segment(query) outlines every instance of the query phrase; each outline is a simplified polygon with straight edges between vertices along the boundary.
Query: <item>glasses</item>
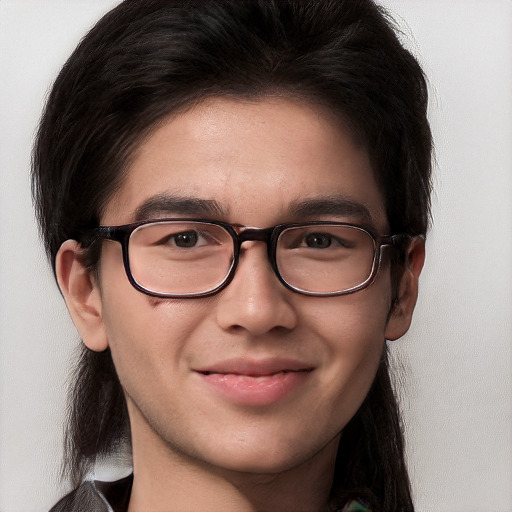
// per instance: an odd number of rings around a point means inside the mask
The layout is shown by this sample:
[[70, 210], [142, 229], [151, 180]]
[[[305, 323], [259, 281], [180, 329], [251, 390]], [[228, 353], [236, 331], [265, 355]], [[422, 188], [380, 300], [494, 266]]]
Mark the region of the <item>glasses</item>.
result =
[[407, 235], [376, 236], [363, 227], [345, 223], [319, 221], [283, 224], [265, 229], [238, 227], [219, 221], [195, 219], [160, 219], [143, 221], [120, 226], [101, 226], [92, 230], [89, 243], [97, 239], [113, 240], [121, 243], [126, 274], [131, 284], [138, 290], [151, 296], [181, 298], [207, 296], [220, 291], [233, 279], [239, 260], [241, 245], [247, 241], [260, 241], [267, 244], [268, 259], [273, 270], [280, 281], [286, 288], [301, 294], [313, 296], [332, 296], [353, 293], [370, 285], [378, 272], [383, 245], [397, 247]]

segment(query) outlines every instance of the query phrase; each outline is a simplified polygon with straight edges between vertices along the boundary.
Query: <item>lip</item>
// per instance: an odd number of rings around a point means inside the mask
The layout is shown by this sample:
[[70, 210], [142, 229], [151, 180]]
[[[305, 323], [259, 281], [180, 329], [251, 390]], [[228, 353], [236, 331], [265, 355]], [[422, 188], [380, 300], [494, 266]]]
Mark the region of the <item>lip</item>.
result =
[[296, 391], [305, 384], [314, 368], [309, 364], [300, 361], [289, 359], [268, 359], [262, 360], [232, 359], [194, 370], [201, 380], [211, 391], [234, 404], [248, 406], [266, 406], [280, 401]]

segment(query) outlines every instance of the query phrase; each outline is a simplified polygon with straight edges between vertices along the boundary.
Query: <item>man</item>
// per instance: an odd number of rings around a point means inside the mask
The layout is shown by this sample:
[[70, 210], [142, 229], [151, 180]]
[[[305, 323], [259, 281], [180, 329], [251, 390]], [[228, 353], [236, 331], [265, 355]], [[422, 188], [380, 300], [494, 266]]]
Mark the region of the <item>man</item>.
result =
[[[412, 510], [397, 411], [387, 373], [385, 340], [401, 337], [410, 325], [423, 260], [429, 201], [430, 141], [423, 74], [414, 59], [401, 47], [382, 13], [370, 2], [127, 2], [107, 14], [76, 49], [55, 83], [40, 129], [34, 155], [36, 199], [46, 243], [61, 290], [84, 344], [72, 400], [67, 465], [76, 488], [54, 510], [313, 510]], [[112, 452], [129, 438], [133, 456], [133, 476], [112, 486], [81, 481], [97, 457]]]

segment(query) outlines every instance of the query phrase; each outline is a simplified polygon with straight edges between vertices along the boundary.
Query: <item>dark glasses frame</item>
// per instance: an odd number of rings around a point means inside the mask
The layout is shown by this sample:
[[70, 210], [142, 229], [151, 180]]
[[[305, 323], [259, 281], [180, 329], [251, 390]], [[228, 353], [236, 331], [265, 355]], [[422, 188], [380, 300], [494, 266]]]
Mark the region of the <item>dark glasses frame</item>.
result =
[[[327, 221], [315, 221], [292, 223], [286, 223], [267, 228], [240, 227], [221, 221], [197, 218], [163, 218], [146, 220], [117, 226], [101, 226], [88, 230], [82, 240], [82, 245], [86, 247], [99, 240], [112, 240], [120, 243], [122, 247], [124, 269], [130, 283], [137, 290], [150, 296], [165, 298], [191, 298], [208, 296], [217, 293], [226, 287], [233, 279], [238, 266], [241, 246], [245, 241], [259, 241], [267, 244], [267, 255], [273, 271], [279, 280], [287, 289], [303, 295], [321, 297], [327, 297], [351, 294], [368, 287], [374, 282], [380, 266], [382, 247], [387, 246], [399, 249], [413, 237], [407, 234], [399, 234], [380, 236], [373, 233], [369, 228], [350, 223]], [[224, 280], [216, 287], [207, 291], [184, 294], [161, 293], [150, 290], [139, 284], [132, 275], [129, 258], [129, 241], [132, 233], [141, 226], [149, 224], [166, 223], [181, 223], [192, 222], [220, 226], [230, 235], [233, 241], [233, 260]], [[374, 253], [370, 275], [363, 283], [346, 290], [330, 292], [313, 292], [301, 289], [290, 284], [284, 279], [279, 271], [276, 258], [277, 244], [280, 236], [286, 229], [306, 226], [345, 226], [365, 232], [373, 240], [374, 248]]]

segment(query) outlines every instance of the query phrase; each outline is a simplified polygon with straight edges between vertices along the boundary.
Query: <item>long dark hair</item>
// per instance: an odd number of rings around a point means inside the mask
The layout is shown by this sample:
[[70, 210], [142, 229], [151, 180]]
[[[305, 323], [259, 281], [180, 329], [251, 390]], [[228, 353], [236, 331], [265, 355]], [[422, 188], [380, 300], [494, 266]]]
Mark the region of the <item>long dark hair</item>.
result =
[[[190, 107], [209, 96], [256, 98], [270, 95], [297, 98], [327, 107], [348, 127], [370, 156], [377, 181], [382, 191], [392, 233], [426, 234], [429, 218], [431, 135], [426, 117], [427, 91], [424, 75], [417, 61], [400, 43], [390, 16], [369, 0], [126, 0], [106, 15], [87, 34], [62, 69], [49, 96], [39, 129], [33, 153], [33, 193], [45, 245], [53, 266], [59, 246], [68, 238], [80, 240], [84, 230], [97, 226], [103, 209], [120, 183], [136, 148], [164, 118]], [[388, 374], [387, 358], [384, 354], [370, 394], [342, 434], [333, 492], [356, 493], [370, 497], [375, 510], [412, 510], [398, 411]], [[129, 436], [129, 424], [124, 397], [109, 350], [98, 354], [82, 347], [69, 397], [69, 422], [66, 440], [66, 470], [76, 486], [97, 457], [111, 453]], [[94, 245], [86, 253], [86, 265], [94, 271], [100, 254]], [[400, 273], [399, 258], [392, 269], [397, 277]]]

